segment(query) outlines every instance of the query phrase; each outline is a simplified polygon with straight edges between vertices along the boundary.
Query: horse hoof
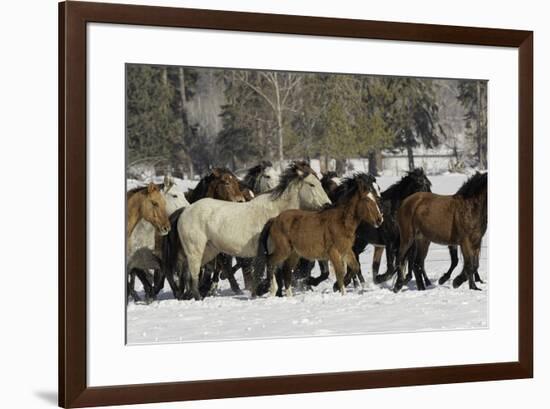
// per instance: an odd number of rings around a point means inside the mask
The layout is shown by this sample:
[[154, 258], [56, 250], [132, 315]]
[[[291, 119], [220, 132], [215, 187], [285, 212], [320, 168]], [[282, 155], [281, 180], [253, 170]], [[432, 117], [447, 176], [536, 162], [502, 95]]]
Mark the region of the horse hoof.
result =
[[430, 280], [429, 279], [425, 279], [425, 286], [428, 287], [432, 286], [432, 284]]
[[453, 280], [453, 288], [458, 288], [464, 283], [465, 279], [462, 279], [458, 277]]
[[441, 278], [440, 276], [439, 282], [438, 280], [439, 285], [442, 285], [449, 280], [450, 276], [449, 274], [449, 276], [445, 275], [444, 274]]
[[377, 284], [381, 284], [387, 281], [388, 279], [388, 277], [384, 274], [380, 275], [378, 275], [374, 277], [374, 283]]
[[397, 281], [395, 284], [394, 289], [393, 287], [393, 292], [396, 293], [397, 293], [401, 290], [403, 286], [403, 282]]

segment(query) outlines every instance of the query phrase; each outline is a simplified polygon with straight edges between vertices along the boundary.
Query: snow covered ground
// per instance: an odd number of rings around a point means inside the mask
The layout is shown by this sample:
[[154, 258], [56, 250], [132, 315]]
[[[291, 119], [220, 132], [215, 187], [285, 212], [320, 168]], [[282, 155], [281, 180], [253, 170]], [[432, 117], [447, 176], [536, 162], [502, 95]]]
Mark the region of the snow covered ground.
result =
[[[148, 305], [129, 303], [127, 310], [127, 343], [132, 344], [261, 338], [316, 336], [374, 333], [483, 328], [487, 326], [487, 303], [488, 289], [487, 264], [487, 244], [485, 239], [481, 253], [479, 273], [486, 284], [480, 284], [481, 291], [469, 291], [467, 284], [458, 289], [452, 289], [451, 280], [441, 287], [437, 283], [438, 278], [447, 271], [450, 261], [447, 247], [432, 244], [426, 262], [426, 270], [434, 285], [425, 291], [417, 291], [414, 280], [397, 295], [391, 291], [391, 282], [380, 286], [372, 283], [371, 267], [373, 248], [369, 247], [361, 256], [362, 271], [367, 281], [366, 292], [355, 291], [350, 285], [345, 296], [333, 292], [334, 275], [312, 291], [296, 291], [292, 298], [265, 297], [251, 299], [248, 293], [240, 296], [234, 296], [226, 281], [221, 281], [218, 296], [209, 297], [202, 301], [175, 301], [169, 292], [160, 293], [160, 300]], [[444, 194], [454, 193], [467, 177], [463, 175], [430, 176], [434, 192]], [[395, 182], [399, 177], [379, 177], [378, 182], [383, 189]], [[462, 256], [453, 277], [462, 270]], [[239, 270], [237, 278], [242, 287], [242, 277]], [[385, 272], [385, 257], [380, 270]], [[186, 182], [181, 185], [185, 188], [191, 184]], [[317, 266], [313, 275], [319, 275]]]

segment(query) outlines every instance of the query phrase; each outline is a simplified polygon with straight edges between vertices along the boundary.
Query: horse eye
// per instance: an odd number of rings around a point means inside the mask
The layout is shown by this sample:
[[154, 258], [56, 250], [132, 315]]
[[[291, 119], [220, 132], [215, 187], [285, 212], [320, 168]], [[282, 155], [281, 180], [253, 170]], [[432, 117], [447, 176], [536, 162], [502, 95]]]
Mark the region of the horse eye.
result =
[[173, 198], [177, 198], [177, 195], [173, 194], [172, 196]]
[[310, 183], [307, 184], [311, 187], [314, 187], [314, 184]]
[[272, 177], [268, 175], [264, 175], [264, 176], [266, 179], [270, 179]]
[[158, 207], [158, 203], [155, 201], [153, 201], [152, 204], [154, 207]]

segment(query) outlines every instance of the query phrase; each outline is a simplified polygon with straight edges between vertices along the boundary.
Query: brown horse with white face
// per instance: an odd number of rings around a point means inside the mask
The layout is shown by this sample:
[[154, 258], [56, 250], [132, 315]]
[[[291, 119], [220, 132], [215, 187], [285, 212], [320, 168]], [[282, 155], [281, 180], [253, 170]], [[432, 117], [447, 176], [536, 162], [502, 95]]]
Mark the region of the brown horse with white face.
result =
[[127, 194], [127, 238], [129, 238], [138, 222], [143, 219], [151, 223], [158, 231], [162, 235], [166, 235], [170, 230], [170, 224], [166, 210], [166, 203], [165, 199], [157, 185], [151, 182], [148, 186], [131, 190]]
[[479, 265], [479, 257], [482, 239], [487, 229], [487, 186], [488, 178], [487, 173], [477, 173], [466, 181], [460, 189], [453, 195], [439, 195], [427, 192], [415, 193], [404, 200], [398, 211], [397, 219], [400, 233], [400, 245], [397, 270], [398, 278], [393, 291], [398, 292], [404, 284], [403, 274], [405, 261], [409, 252], [413, 247], [416, 251], [415, 262], [417, 268], [422, 266], [431, 242], [453, 246], [460, 245], [464, 258], [464, 268], [460, 275], [453, 280], [453, 287], [457, 288], [468, 279], [470, 289], [479, 290], [475, 283], [474, 277]]
[[345, 292], [344, 278], [347, 266], [355, 273], [361, 269], [353, 251], [353, 244], [355, 240], [355, 232], [361, 221], [379, 227], [383, 221], [383, 216], [378, 206], [377, 191], [374, 186], [374, 177], [366, 174], [358, 174], [353, 177], [346, 178], [338, 188], [342, 193], [339, 202], [319, 211], [287, 210], [267, 223], [260, 236], [259, 257], [267, 256], [268, 272], [267, 283], [271, 283], [271, 293], [275, 294], [276, 288], [273, 278], [274, 268], [283, 265], [283, 276], [287, 295], [292, 295], [291, 284], [292, 273], [301, 257], [310, 260], [330, 260], [335, 268], [337, 280], [337, 287], [343, 296]]

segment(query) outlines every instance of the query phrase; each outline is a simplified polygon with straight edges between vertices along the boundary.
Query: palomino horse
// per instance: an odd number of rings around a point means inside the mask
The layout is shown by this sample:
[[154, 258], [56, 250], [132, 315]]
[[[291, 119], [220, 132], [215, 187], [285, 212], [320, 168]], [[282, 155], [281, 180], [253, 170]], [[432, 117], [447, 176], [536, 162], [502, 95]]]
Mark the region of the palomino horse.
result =
[[345, 292], [344, 277], [347, 266], [354, 272], [359, 272], [360, 266], [352, 250], [355, 239], [355, 231], [360, 223], [368, 223], [377, 228], [383, 223], [383, 216], [377, 204], [377, 191], [374, 187], [375, 178], [366, 174], [357, 174], [352, 177], [346, 178], [338, 188], [340, 198], [338, 202], [320, 211], [287, 210], [269, 221], [261, 233], [257, 257], [267, 257], [268, 271], [267, 282], [271, 283], [271, 294], [275, 294], [276, 289], [273, 278], [274, 267], [283, 266], [284, 283], [287, 295], [292, 295], [291, 286], [292, 272], [297, 265], [300, 257], [310, 260], [330, 260], [336, 270], [337, 286], [343, 296]]
[[470, 289], [479, 290], [475, 283], [474, 275], [478, 268], [481, 242], [487, 228], [487, 174], [478, 172], [467, 180], [453, 196], [447, 196], [430, 193], [417, 193], [412, 195], [403, 202], [398, 212], [397, 217], [400, 234], [400, 244], [397, 269], [398, 275], [394, 288], [395, 293], [401, 289], [405, 281], [403, 274], [404, 264], [408, 253], [414, 247], [416, 251], [415, 265], [420, 260], [424, 260], [431, 242], [453, 246], [460, 245], [464, 260], [463, 271], [453, 281], [453, 287], [458, 288], [464, 281], [468, 280]]
[[[153, 291], [147, 272], [152, 269], [156, 272], [161, 270], [159, 254], [161, 253], [159, 235], [152, 224], [142, 219], [136, 225], [128, 240], [128, 256], [127, 269], [129, 277], [128, 290], [128, 294], [132, 296], [136, 302], [140, 300], [134, 289], [135, 276], [137, 275], [142, 283], [147, 299], [153, 298]], [[157, 186], [164, 198], [166, 203], [166, 212], [168, 217], [178, 209], [188, 206], [189, 204], [183, 193], [177, 189], [171, 177], [165, 176], [163, 184]]]
[[[241, 202], [245, 200], [245, 195], [242, 191], [238, 178], [229, 170], [225, 168], [213, 168], [210, 173], [202, 178], [194, 189], [188, 191], [186, 195], [192, 203], [196, 202], [207, 197], [228, 201]], [[183, 296], [184, 284], [182, 277], [184, 260], [182, 254], [171, 254], [171, 249], [180, 247], [176, 226], [183, 209], [171, 214], [170, 221], [172, 228], [171, 232], [163, 239], [162, 248], [163, 257], [162, 258], [165, 262], [163, 271], [155, 279], [155, 284], [154, 289], [157, 296], [164, 286], [164, 279], [167, 278], [175, 298], [180, 298]], [[229, 277], [232, 289], [236, 292], [240, 292], [239, 286], [233, 276]], [[217, 266], [210, 266], [215, 270]], [[177, 277], [179, 284], [175, 283]], [[176, 258], [178, 262], [174, 264]]]
[[259, 195], [249, 202], [243, 203], [234, 203], [211, 199], [203, 199], [190, 206], [179, 218], [177, 227], [181, 243], [187, 260], [191, 278], [191, 291], [195, 299], [201, 299], [198, 287], [198, 279], [201, 266], [213, 259], [220, 253], [225, 253], [236, 257], [251, 258], [256, 256], [260, 232], [267, 221], [287, 209], [319, 209], [330, 202], [315, 173], [306, 163], [298, 162], [289, 166], [282, 175], [276, 188], [270, 192]]

